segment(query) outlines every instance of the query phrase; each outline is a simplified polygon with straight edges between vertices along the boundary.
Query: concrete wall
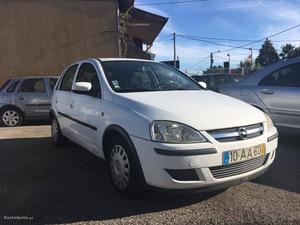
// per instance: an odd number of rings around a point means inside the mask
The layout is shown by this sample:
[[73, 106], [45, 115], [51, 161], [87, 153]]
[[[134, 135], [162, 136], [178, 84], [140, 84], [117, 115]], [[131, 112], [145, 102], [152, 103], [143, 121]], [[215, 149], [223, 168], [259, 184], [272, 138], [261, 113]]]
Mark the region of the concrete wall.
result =
[[76, 60], [89, 57], [119, 57], [117, 25], [117, 0], [92, 0], [0, 0], [0, 85], [7, 79], [14, 76], [37, 75], [53, 75], [60, 74], [65, 67]]

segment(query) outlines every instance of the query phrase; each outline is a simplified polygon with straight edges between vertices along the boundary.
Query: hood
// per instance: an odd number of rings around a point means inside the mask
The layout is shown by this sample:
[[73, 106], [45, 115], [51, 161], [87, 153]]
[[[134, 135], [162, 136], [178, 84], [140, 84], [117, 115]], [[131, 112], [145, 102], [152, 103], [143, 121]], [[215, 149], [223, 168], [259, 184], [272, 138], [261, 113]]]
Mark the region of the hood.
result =
[[183, 123], [193, 127], [198, 130], [209, 130], [226, 128], [249, 125], [265, 121], [265, 116], [261, 111], [248, 104], [236, 99], [210, 91], [202, 90], [200, 91], [172, 91], [150, 92], [141, 92], [117, 94], [114, 98], [114, 102], [130, 109], [149, 118], [151, 120], [168, 120]]

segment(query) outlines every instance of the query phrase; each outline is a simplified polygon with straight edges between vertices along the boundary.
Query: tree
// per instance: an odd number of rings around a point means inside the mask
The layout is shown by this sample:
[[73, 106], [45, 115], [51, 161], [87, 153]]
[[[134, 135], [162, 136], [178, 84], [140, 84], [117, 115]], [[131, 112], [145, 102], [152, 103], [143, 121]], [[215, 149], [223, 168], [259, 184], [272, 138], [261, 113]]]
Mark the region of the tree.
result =
[[295, 48], [295, 46], [289, 43], [286, 44], [282, 46], [281, 47], [281, 53], [278, 55], [283, 59], [289, 58], [288, 57], [288, 56]]
[[300, 47], [296, 47], [298, 48], [294, 48], [287, 56], [287, 58], [290, 58], [288, 59], [293, 58], [300, 57]]
[[259, 51], [259, 54], [255, 61], [259, 66], [265, 66], [276, 62], [279, 60], [279, 56], [276, 50], [273, 46], [272, 42], [268, 39], [266, 39], [266, 40]]

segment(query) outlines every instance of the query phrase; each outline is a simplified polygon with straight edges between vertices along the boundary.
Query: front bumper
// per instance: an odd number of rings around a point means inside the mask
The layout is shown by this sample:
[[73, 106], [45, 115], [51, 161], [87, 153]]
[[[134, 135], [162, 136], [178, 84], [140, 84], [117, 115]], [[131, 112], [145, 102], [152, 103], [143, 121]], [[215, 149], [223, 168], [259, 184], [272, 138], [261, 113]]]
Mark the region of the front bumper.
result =
[[[266, 132], [262, 135], [258, 137], [242, 141], [224, 142], [219, 142], [215, 140], [208, 134], [204, 132], [205, 136], [210, 142], [205, 143], [187, 144], [178, 144], [160, 143], [147, 140], [132, 136], [131, 137], [137, 151], [145, 179], [146, 183], [151, 186], [164, 189], [195, 189], [199, 188], [208, 189], [216, 189], [212, 187], [226, 187], [255, 177], [261, 174], [271, 165], [274, 160], [278, 141], [276, 127], [272, 131]], [[233, 150], [254, 146], [265, 143], [266, 147], [266, 158], [262, 165], [250, 171], [243, 173], [220, 178], [215, 178], [211, 171], [212, 168], [222, 166], [223, 158], [223, 152]], [[199, 150], [198, 153], [200, 153], [204, 149], [204, 154], [196, 154], [186, 155], [184, 154], [198, 152], [192, 150]], [[180, 171], [179, 176], [172, 174], [172, 171]], [[158, 150], [167, 150], [167, 154], [162, 154]], [[186, 175], [185, 179], [181, 179], [185, 174]], [[269, 138], [273, 137], [271, 141]], [[179, 153], [174, 155], [177, 151]]]

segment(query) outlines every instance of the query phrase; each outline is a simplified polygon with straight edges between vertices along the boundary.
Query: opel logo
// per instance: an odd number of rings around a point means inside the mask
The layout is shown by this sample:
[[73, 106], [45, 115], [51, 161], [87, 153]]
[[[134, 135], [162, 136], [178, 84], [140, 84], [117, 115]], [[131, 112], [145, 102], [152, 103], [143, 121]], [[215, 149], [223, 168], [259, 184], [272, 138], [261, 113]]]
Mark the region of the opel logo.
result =
[[240, 137], [240, 138], [244, 140], [245, 139], [247, 139], [248, 135], [247, 130], [244, 128], [239, 128], [238, 130], [238, 134]]

